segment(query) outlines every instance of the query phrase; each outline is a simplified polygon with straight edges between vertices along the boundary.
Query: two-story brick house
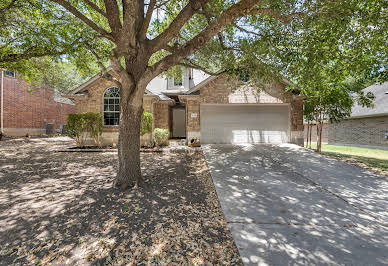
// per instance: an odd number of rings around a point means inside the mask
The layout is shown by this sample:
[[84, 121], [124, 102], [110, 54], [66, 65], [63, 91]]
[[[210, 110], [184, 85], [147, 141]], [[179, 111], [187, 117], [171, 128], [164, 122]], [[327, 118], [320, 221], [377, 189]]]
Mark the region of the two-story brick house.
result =
[[0, 127], [3, 134], [10, 136], [19, 136], [45, 134], [48, 124], [55, 131], [60, 131], [66, 123], [67, 115], [76, 111], [74, 103], [68, 99], [62, 97], [52, 89], [46, 88], [40, 88], [29, 91], [26, 82], [17, 78], [17, 73], [10, 71], [0, 69]]

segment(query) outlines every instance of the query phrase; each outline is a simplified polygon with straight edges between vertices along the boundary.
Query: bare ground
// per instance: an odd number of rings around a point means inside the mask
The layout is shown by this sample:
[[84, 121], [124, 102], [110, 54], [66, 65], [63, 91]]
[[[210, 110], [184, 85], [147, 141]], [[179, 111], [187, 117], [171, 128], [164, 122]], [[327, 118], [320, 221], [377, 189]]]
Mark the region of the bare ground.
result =
[[145, 153], [141, 155], [143, 173], [146, 183], [145, 187], [123, 192], [111, 187], [116, 171], [117, 154], [113, 153], [58, 153], [53, 151], [72, 145], [67, 138], [38, 138], [34, 139], [13, 139], [0, 142], [0, 265], [18, 264], [119, 265], [125, 264], [148, 265], [181, 264], [191, 265], [212, 264], [242, 265], [241, 260], [220, 208], [210, 175], [202, 154]]

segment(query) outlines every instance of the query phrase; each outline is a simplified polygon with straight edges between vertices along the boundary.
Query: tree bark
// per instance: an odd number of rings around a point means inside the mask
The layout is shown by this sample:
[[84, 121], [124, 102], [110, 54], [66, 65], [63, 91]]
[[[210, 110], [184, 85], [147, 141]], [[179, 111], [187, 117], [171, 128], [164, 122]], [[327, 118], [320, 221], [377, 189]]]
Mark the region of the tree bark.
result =
[[317, 124], [317, 152], [320, 153], [321, 153], [321, 149], [322, 141], [321, 136], [322, 138], [322, 123], [320, 122], [318, 123]]
[[143, 183], [140, 164], [140, 132], [141, 116], [143, 112], [142, 99], [143, 90], [135, 84], [130, 85], [122, 84], [122, 89], [120, 90], [121, 96], [121, 109], [118, 148], [119, 169], [114, 184], [122, 189], [126, 189], [130, 187], [139, 186]]
[[308, 122], [307, 127], [306, 142], [306, 148], [308, 148], [309, 142], [309, 138], [310, 126], [310, 122]]

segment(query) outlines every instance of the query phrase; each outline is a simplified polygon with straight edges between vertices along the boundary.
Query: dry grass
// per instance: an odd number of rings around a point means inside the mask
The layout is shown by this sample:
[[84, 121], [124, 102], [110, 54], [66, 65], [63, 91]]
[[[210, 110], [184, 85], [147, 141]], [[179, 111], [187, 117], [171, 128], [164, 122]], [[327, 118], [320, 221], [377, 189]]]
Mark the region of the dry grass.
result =
[[144, 187], [124, 192], [111, 187], [116, 168], [116, 153], [54, 153], [54, 149], [63, 148], [71, 145], [66, 138], [53, 138], [51, 139], [31, 139], [11, 140], [0, 142], [0, 254], [0, 262], [5, 265], [18, 264], [51, 264], [86, 265], [105, 264], [109, 265], [140, 264], [150, 265], [183, 264], [188, 265], [241, 264], [241, 260], [225, 221], [206, 165], [201, 152], [193, 155], [158, 153], [142, 153], [142, 167], [146, 183]]
[[[350, 163], [372, 171], [378, 174], [388, 176], [388, 150], [376, 149], [351, 146], [328, 145], [323, 143], [322, 146], [322, 154], [330, 156], [348, 163]], [[316, 143], [312, 143], [312, 148], [316, 148]]]

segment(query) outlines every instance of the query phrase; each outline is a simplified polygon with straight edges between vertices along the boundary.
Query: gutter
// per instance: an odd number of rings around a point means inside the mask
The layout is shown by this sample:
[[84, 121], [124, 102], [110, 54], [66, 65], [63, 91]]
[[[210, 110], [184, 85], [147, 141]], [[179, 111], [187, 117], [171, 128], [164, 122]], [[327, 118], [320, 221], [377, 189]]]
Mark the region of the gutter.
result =
[[0, 117], [1, 125], [1, 134], [4, 134], [4, 72], [2, 68], [1, 71], [1, 103], [1, 119]]

